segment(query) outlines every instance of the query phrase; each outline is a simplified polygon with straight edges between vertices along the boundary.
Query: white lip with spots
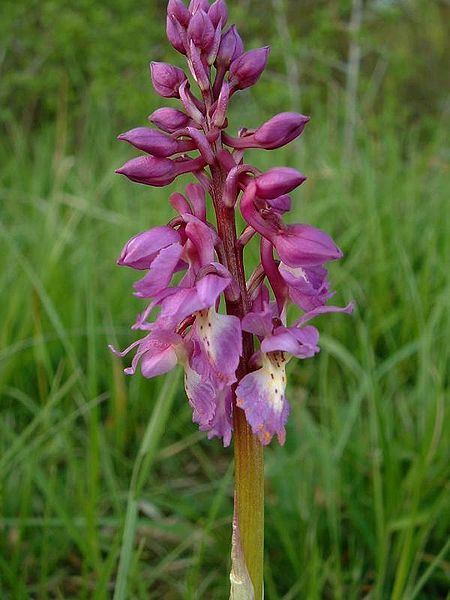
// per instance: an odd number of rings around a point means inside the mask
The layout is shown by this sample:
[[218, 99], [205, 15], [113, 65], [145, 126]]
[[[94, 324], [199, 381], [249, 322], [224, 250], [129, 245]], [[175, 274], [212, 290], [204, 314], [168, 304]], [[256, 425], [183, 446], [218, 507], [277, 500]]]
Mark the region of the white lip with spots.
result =
[[282, 352], [271, 352], [262, 356], [262, 368], [264, 375], [264, 386], [267, 390], [267, 394], [271, 401], [273, 408], [277, 413], [281, 413], [285, 397], [286, 382], [287, 383], [285, 367], [286, 363], [286, 358]]

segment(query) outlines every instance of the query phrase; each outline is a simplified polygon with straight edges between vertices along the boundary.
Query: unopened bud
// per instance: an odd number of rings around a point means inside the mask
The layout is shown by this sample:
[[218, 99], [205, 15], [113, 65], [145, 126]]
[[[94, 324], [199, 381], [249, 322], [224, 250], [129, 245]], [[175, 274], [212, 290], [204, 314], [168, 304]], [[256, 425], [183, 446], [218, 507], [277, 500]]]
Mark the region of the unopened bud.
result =
[[275, 149], [285, 145], [292, 141], [302, 133], [310, 118], [301, 114], [292, 112], [284, 112], [275, 116], [258, 128], [254, 134], [254, 139], [260, 147], [267, 149]]
[[171, 183], [177, 175], [177, 169], [173, 161], [167, 158], [163, 158], [148, 156], [140, 156], [127, 162], [120, 168], [116, 170], [116, 173], [121, 174], [125, 176], [132, 181], [139, 183], [156, 187], [162, 187]]
[[144, 127], [138, 127], [118, 136], [118, 139], [126, 141], [135, 147], [154, 156], [161, 157], [168, 157], [179, 152], [186, 152], [194, 149], [196, 144], [184, 141], [178, 141], [167, 135], [158, 131]]
[[118, 136], [118, 139], [126, 141], [137, 148], [155, 156], [162, 157], [167, 157], [177, 152], [178, 145], [176, 140], [160, 132], [144, 127], [139, 127], [131, 130]]
[[192, 16], [187, 30], [187, 34], [189, 42], [193, 42], [196, 47], [204, 51], [208, 51], [214, 39], [215, 31], [215, 27], [212, 23], [209, 17], [204, 10], [200, 9]]
[[184, 55], [186, 55], [187, 37], [186, 32], [175, 17], [167, 15], [166, 22], [166, 34], [169, 41], [174, 48], [179, 52]]
[[191, 16], [191, 14], [182, 1], [183, 0], [169, 0], [167, 8], [167, 13], [169, 17], [175, 17], [180, 24], [184, 27], [188, 27]]
[[246, 52], [233, 61], [230, 68], [230, 82], [233, 87], [241, 90], [250, 87], [256, 83], [260, 77], [266, 66], [268, 57], [270, 51], [270, 47], [263, 47]]
[[307, 179], [302, 173], [292, 168], [284, 167], [275, 167], [259, 176], [255, 180], [257, 198], [266, 199], [274, 199], [285, 194], [287, 194], [300, 185]]
[[190, 126], [191, 120], [188, 115], [177, 109], [167, 107], [163, 107], [153, 112], [148, 118], [148, 120], [160, 129], [168, 133], [172, 133], [177, 130]]
[[183, 70], [171, 64], [160, 62], [151, 62], [150, 67], [153, 86], [156, 92], [163, 97], [179, 97], [179, 88], [182, 83], [187, 80], [186, 76]]
[[243, 54], [244, 48], [242, 40], [234, 24], [226, 31], [222, 37], [216, 60], [216, 64], [224, 69], [228, 69], [231, 63]]
[[224, 27], [227, 21], [228, 17], [228, 12], [227, 7], [224, 0], [216, 0], [210, 7], [208, 12], [208, 16], [215, 27], [217, 27], [221, 22], [221, 26]]

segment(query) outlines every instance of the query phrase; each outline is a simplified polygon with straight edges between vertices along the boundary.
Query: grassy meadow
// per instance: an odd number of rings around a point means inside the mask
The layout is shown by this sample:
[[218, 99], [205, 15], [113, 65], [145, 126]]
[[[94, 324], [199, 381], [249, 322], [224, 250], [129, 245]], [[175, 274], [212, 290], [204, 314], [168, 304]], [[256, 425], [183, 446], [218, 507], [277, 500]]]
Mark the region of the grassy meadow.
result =
[[[131, 294], [136, 274], [114, 265], [124, 243], [137, 232], [168, 221], [173, 215], [167, 200], [170, 191], [182, 190], [187, 177], [162, 190], [133, 185], [113, 173], [134, 152], [114, 139], [119, 132], [145, 123], [145, 116], [134, 105], [129, 114], [114, 115], [114, 100], [84, 105], [74, 114], [72, 93], [62, 80], [60, 97], [46, 96], [47, 105], [39, 109], [37, 78], [17, 100], [27, 118], [3, 112], [0, 164], [0, 600], [227, 600], [233, 490], [232, 449], [205, 438], [192, 423], [179, 372], [152, 380], [122, 374], [127, 363], [111, 355], [108, 344], [123, 348], [138, 337], [129, 328], [143, 304]], [[450, 557], [449, 526], [450, 268], [449, 151], [442, 108], [420, 118], [400, 118], [394, 90], [386, 89], [382, 104], [377, 101], [379, 64], [372, 79], [362, 80], [368, 109], [358, 105], [353, 150], [345, 143], [345, 101], [339, 86], [330, 81], [328, 72], [311, 69], [318, 79], [306, 93], [304, 109], [292, 79], [288, 90], [271, 71], [258, 94], [244, 94], [232, 103], [231, 126], [256, 126], [276, 112], [293, 109], [313, 116], [301, 139], [283, 150], [250, 154], [257, 166], [290, 165], [308, 174], [308, 181], [293, 194], [292, 222], [307, 222], [330, 232], [346, 257], [329, 268], [337, 305], [355, 301], [354, 315], [327, 315], [318, 319], [322, 352], [312, 360], [290, 362], [288, 394], [292, 409], [285, 448], [274, 443], [266, 450], [266, 554], [265, 597], [270, 600], [443, 600], [449, 597]], [[134, 81], [147, 85], [144, 55], [138, 80], [111, 82], [126, 107], [126, 94], [141, 94]], [[317, 48], [334, 39], [330, 29], [320, 26], [316, 23]], [[142, 37], [142, 22], [128, 15], [123, 26]], [[245, 23], [247, 0], [235, 9], [237, 21]], [[44, 0], [49, 20], [58, 2]], [[256, 247], [249, 245], [249, 266], [256, 263]], [[403, 76], [401, 52], [393, 78]], [[293, 59], [296, 39], [284, 39]], [[127, 57], [133, 55], [132, 40], [126, 36]], [[277, 27], [290, 25], [278, 11]], [[4, 79], [12, 91], [21, 81]], [[273, 60], [284, 67], [282, 49]], [[31, 41], [34, 24], [30, 22], [26, 40]], [[257, 30], [253, 47], [264, 40]], [[421, 79], [431, 94], [431, 80]]]
[[[114, 132], [91, 124], [76, 153], [66, 152], [64, 119], [31, 139], [12, 127], [1, 154], [1, 268], [2, 316], [0, 361], [1, 409], [0, 462], [1, 485], [0, 596], [5, 599], [50, 598], [107, 599], [120, 584], [127, 598], [226, 598], [232, 493], [232, 453], [196, 431], [177, 376], [148, 381], [139, 376], [125, 378], [120, 361], [109, 354], [107, 343], [124, 346], [135, 338], [128, 326], [142, 305], [129, 292], [135, 274], [116, 268], [114, 262], [124, 242], [135, 232], [170, 218], [166, 192], [132, 185], [111, 173], [130, 152], [114, 140]], [[311, 178], [295, 195], [294, 217], [330, 230], [346, 253], [344, 261], [330, 268], [339, 303], [354, 299], [357, 307], [354, 316], [335, 315], [321, 318], [322, 352], [316, 359], [290, 365], [289, 395], [293, 408], [286, 446], [267, 449], [266, 595], [270, 600], [303, 598], [423, 600], [445, 598], [448, 582], [448, 420], [445, 403], [448, 398], [450, 284], [448, 266], [450, 240], [447, 176], [441, 138], [422, 143], [412, 130], [369, 137], [362, 132], [351, 164], [342, 155], [333, 119], [312, 122], [296, 148], [258, 156], [260, 167], [286, 163], [303, 169]]]

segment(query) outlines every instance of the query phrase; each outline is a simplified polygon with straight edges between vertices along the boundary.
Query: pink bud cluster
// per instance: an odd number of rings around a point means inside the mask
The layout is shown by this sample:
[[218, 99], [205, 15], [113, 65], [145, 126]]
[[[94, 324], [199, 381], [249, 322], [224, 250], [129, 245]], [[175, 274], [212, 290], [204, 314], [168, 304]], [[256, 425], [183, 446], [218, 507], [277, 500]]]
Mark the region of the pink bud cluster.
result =
[[[169, 185], [181, 174], [192, 173], [199, 183], [187, 185], [185, 194], [173, 193], [169, 199], [177, 215], [169, 224], [140, 233], [127, 243], [117, 263], [147, 273], [135, 285], [136, 295], [150, 302], [132, 327], [146, 333], [123, 353], [138, 348], [127, 373], [134, 373], [138, 365], [146, 378], [161, 374], [181, 363], [185, 371], [185, 390], [193, 411], [193, 419], [210, 437], [219, 436], [227, 446], [233, 434], [233, 414], [242, 409], [249, 424], [264, 446], [276, 435], [283, 444], [289, 405], [285, 397], [286, 381], [285, 365], [292, 356], [304, 359], [318, 353], [319, 331], [307, 323], [316, 316], [327, 312], [351, 312], [351, 306], [340, 308], [325, 305], [331, 296], [325, 264], [343, 256], [329, 235], [307, 224], [287, 224], [283, 216], [291, 209], [290, 193], [307, 179], [294, 168], [276, 167], [262, 173], [245, 161], [245, 151], [250, 148], [273, 150], [289, 143], [301, 135], [310, 118], [296, 112], [282, 112], [255, 129], [241, 129], [236, 137], [226, 132], [229, 102], [238, 91], [254, 86], [265, 69], [270, 49], [266, 47], [246, 51], [234, 24], [227, 28], [228, 11], [224, 0], [192, 0], [188, 7], [180, 0], [168, 0], [166, 32], [171, 45], [186, 58], [190, 77], [180, 68], [170, 64], [154, 62], [149, 65], [153, 87], [160, 96], [179, 100], [180, 106], [159, 108], [148, 117], [154, 128], [138, 127], [118, 136], [146, 154], [129, 161], [116, 171], [134, 182], [156, 187]], [[246, 244], [257, 235], [260, 241], [261, 263], [253, 273], [246, 273], [244, 257]], [[303, 313], [291, 326], [286, 323], [287, 304], [294, 303]], [[248, 225], [238, 238], [235, 218], [238, 209]], [[216, 224], [207, 220], [206, 199], [209, 195], [215, 211]], [[220, 297], [224, 296], [227, 314], [222, 314]], [[153, 310], [160, 309], [157, 317], [152, 320]]]

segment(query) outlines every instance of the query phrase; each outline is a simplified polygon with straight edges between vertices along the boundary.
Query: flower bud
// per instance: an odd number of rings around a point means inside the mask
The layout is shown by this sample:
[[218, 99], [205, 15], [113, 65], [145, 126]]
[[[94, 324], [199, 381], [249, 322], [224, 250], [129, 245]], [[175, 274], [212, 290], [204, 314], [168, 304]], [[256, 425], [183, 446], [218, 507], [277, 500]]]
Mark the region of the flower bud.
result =
[[280, 257], [283, 262], [290, 267], [311, 267], [322, 265], [328, 261], [336, 260], [342, 257], [342, 252], [335, 244], [333, 240], [324, 232], [309, 225], [297, 224], [299, 225], [289, 225], [275, 235], [272, 240]]
[[188, 40], [193, 43], [198, 48], [206, 52], [210, 47], [214, 39], [215, 29], [209, 17], [204, 10], [200, 9], [191, 18], [187, 31]]
[[181, 54], [186, 55], [186, 42], [187, 38], [186, 31], [182, 27], [176, 18], [169, 15], [167, 15], [166, 22], [166, 34], [169, 41], [174, 48]]
[[179, 110], [167, 107], [163, 107], [153, 112], [148, 118], [148, 120], [161, 130], [168, 133], [172, 133], [177, 130], [187, 127], [191, 124], [191, 120], [186, 114]]
[[227, 21], [228, 17], [228, 12], [227, 7], [224, 0], [216, 0], [210, 7], [208, 12], [208, 16], [215, 27], [217, 27], [221, 22], [221, 26], [224, 27]]
[[186, 76], [183, 70], [173, 65], [161, 62], [151, 62], [150, 66], [152, 82], [154, 88], [157, 93], [163, 97], [179, 97], [179, 88], [182, 83], [187, 80]]
[[163, 133], [144, 127], [138, 127], [118, 136], [118, 139], [126, 141], [137, 148], [155, 156], [160, 157], [168, 157], [180, 151], [178, 141]]
[[191, 18], [191, 14], [184, 4], [181, 0], [169, 0], [167, 8], [167, 15], [170, 17], [174, 17], [183, 27], [187, 27]]
[[275, 116], [256, 130], [253, 137], [256, 143], [261, 147], [267, 149], [275, 149], [285, 145], [292, 141], [302, 133], [305, 126], [310, 119], [302, 114], [291, 112], [284, 112]]
[[231, 63], [244, 53], [244, 48], [242, 40], [234, 24], [225, 33], [222, 37], [216, 60], [216, 65], [228, 70]]
[[167, 158], [163, 158], [148, 156], [141, 156], [130, 160], [124, 164], [121, 168], [117, 169], [115, 173], [122, 174], [132, 181], [139, 183], [156, 187], [162, 187], [171, 183], [177, 175], [177, 168], [174, 162]]
[[233, 87], [241, 90], [250, 87], [256, 83], [260, 77], [266, 66], [268, 57], [270, 51], [270, 47], [263, 47], [246, 52], [233, 61], [230, 68], [230, 82]]
[[257, 198], [266, 199], [274, 199], [285, 194], [287, 194], [300, 185], [307, 179], [302, 173], [294, 169], [286, 167], [277, 167], [271, 169], [259, 176], [255, 180]]

